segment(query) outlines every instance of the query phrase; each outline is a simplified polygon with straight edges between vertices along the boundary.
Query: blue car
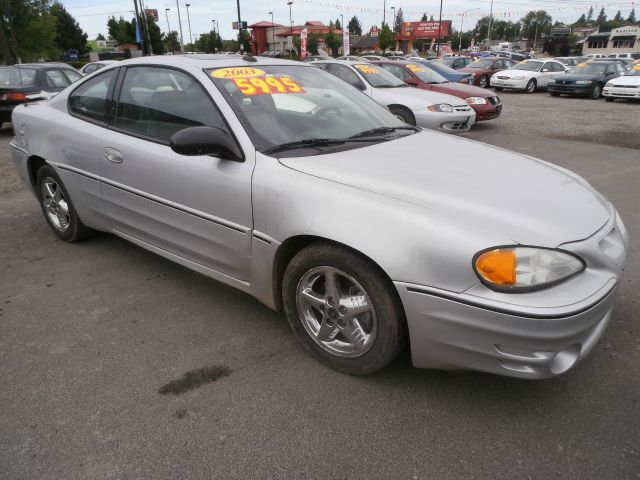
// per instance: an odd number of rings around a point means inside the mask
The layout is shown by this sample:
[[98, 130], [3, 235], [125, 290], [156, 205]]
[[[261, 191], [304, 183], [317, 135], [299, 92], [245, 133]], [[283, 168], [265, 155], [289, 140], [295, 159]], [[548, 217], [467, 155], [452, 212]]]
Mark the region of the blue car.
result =
[[423, 60], [424, 61], [419, 61], [419, 63], [445, 77], [448, 81], [458, 83], [464, 83], [472, 85], [474, 80], [473, 78], [473, 74], [469, 73], [462, 73], [455, 70], [447, 66], [440, 62]]

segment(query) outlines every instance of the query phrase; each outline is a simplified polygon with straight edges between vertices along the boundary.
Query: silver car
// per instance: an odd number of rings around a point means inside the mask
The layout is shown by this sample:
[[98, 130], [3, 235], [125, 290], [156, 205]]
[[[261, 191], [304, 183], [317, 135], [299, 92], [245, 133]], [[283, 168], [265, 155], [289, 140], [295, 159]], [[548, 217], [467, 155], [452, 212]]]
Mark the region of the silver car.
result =
[[610, 320], [614, 297], [624, 267], [629, 240], [624, 226], [613, 205], [575, 174], [536, 159], [472, 141], [408, 126], [368, 97], [333, 76], [308, 65], [283, 60], [194, 55], [135, 59], [109, 66], [78, 82], [51, 100], [16, 108], [13, 117], [16, 136], [10, 147], [19, 174], [36, 195], [49, 226], [60, 239], [74, 243], [98, 231], [109, 232], [196, 271], [246, 292], [273, 309], [283, 310], [293, 330], [308, 350], [334, 369], [353, 374], [367, 374], [385, 367], [409, 342], [415, 367], [451, 369], [472, 369], [525, 378], [548, 378], [569, 370], [595, 346]]
[[362, 91], [382, 105], [387, 106], [390, 111], [402, 119], [405, 123], [448, 133], [457, 133], [468, 131], [475, 122], [476, 115], [474, 110], [464, 101], [458, 97], [442, 93], [413, 88], [380, 66], [367, 63], [334, 60], [314, 62], [314, 66], [325, 70], [340, 78], [354, 87]]

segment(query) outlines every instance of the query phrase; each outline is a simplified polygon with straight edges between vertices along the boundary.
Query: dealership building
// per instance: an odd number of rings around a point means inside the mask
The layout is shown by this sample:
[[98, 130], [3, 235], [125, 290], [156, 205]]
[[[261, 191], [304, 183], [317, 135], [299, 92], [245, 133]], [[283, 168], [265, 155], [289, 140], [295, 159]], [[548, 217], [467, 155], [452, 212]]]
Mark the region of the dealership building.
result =
[[605, 54], [605, 55], [617, 53], [640, 52], [640, 26], [624, 26], [612, 29], [610, 32], [594, 32], [588, 35], [582, 42], [583, 47], [582, 52], [583, 55], [592, 54]]

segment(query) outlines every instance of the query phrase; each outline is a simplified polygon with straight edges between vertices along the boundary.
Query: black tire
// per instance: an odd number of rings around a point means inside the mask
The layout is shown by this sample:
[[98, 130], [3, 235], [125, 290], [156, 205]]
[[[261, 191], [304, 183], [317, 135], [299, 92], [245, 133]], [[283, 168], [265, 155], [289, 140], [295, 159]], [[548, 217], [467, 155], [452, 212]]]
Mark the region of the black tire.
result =
[[613, 102], [614, 100], [614, 98], [612, 97], [605, 97], [605, 101], [608, 102]]
[[555, 92], [549, 92], [552, 97], [559, 97], [560, 95], [559, 93]]
[[416, 122], [415, 117], [411, 111], [406, 108], [402, 107], [390, 107], [390, 111], [399, 118], [407, 124], [415, 126]]
[[479, 86], [482, 88], [487, 88], [489, 85], [489, 79], [486, 75], [482, 75], [482, 76], [479, 81]]
[[[42, 210], [46, 220], [52, 230], [60, 239], [70, 243], [83, 240], [95, 234], [95, 230], [87, 227], [83, 224], [78, 216], [72, 201], [68, 193], [55, 169], [48, 165], [44, 165], [37, 172], [36, 184], [37, 196]], [[55, 186], [54, 191], [60, 190], [61, 197], [66, 203], [68, 215], [63, 215], [68, 223], [64, 226], [60, 221], [60, 225], [56, 225], [50, 216], [45, 203], [46, 200], [43, 191], [45, 183]]]
[[[366, 375], [380, 370], [386, 366], [395, 358], [405, 345], [406, 327], [402, 305], [393, 285], [373, 263], [365, 257], [345, 247], [321, 242], [317, 242], [304, 248], [296, 254], [287, 267], [283, 278], [282, 293], [284, 310], [288, 321], [295, 334], [302, 342], [304, 346], [325, 364], [338, 371], [352, 375]], [[336, 269], [352, 277], [361, 285], [375, 312], [376, 333], [368, 350], [358, 356], [346, 357], [329, 351], [322, 347], [303, 325], [304, 313], [299, 311], [297, 293], [299, 284], [315, 269], [325, 267]]]
[[593, 88], [588, 97], [594, 100], [595, 100], [599, 99], [602, 94], [602, 89], [601, 85], [597, 84], [593, 87]]
[[531, 94], [535, 93], [537, 87], [537, 83], [535, 79], [532, 79], [526, 84], [525, 89], [525, 93]]

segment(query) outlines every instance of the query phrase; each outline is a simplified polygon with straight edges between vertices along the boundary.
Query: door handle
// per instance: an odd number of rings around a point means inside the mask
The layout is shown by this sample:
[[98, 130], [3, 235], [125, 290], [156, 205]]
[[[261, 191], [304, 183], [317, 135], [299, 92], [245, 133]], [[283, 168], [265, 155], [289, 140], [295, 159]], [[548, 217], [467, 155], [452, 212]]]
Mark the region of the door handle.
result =
[[121, 152], [113, 148], [107, 147], [104, 154], [106, 159], [111, 162], [114, 163], [122, 163], [123, 161], [123, 156]]

